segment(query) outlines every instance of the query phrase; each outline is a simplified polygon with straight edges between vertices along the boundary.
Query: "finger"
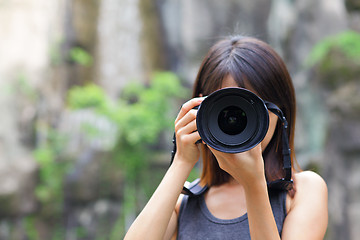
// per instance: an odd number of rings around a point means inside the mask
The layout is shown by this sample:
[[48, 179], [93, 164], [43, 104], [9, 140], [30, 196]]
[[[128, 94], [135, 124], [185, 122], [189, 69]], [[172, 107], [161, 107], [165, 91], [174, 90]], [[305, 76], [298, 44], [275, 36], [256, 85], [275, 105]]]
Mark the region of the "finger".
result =
[[196, 120], [194, 119], [183, 127], [179, 129], [179, 130], [175, 132], [180, 135], [186, 134], [190, 134], [196, 131], [197, 131], [197, 129]]
[[192, 109], [186, 113], [181, 119], [176, 122], [175, 123], [175, 129], [176, 133], [179, 129], [183, 128], [193, 121], [195, 121], [197, 113], [197, 110], [193, 109]]
[[197, 141], [201, 139], [201, 138], [198, 132], [196, 131], [189, 134], [185, 135], [183, 135], [181, 137], [181, 142], [182, 142], [186, 144], [196, 144]]
[[203, 100], [205, 98], [201, 97], [198, 97], [200, 98], [194, 98], [190, 100], [183, 104], [179, 113], [176, 119], [176, 121], [179, 120], [189, 111], [200, 104]]

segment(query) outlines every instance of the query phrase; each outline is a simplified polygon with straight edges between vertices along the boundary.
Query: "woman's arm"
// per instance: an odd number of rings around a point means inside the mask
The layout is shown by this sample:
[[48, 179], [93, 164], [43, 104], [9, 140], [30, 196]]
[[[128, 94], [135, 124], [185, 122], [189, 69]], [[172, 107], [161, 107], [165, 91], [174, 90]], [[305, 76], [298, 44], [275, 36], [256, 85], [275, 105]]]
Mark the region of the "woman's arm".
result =
[[284, 223], [282, 235], [282, 239], [303, 239], [316, 240], [323, 239], [327, 228], [328, 220], [328, 195], [326, 183], [318, 174], [310, 171], [305, 171], [294, 174], [294, 179], [296, 188], [296, 192], [294, 197], [291, 202], [289, 211]]
[[168, 236], [175, 232], [177, 224], [177, 216], [175, 212], [175, 206], [183, 186], [191, 171], [200, 156], [200, 152], [196, 143], [201, 138], [196, 130], [196, 110], [192, 109], [201, 103], [202, 98], [196, 98], [189, 101], [183, 105], [175, 121], [175, 127], [177, 150], [172, 165], [170, 166], [163, 179], [145, 207], [133, 223], [127, 233], [124, 239], [163, 239], [165, 235]]
[[169, 224], [171, 218], [176, 217], [175, 210], [175, 205], [182, 189], [183, 185], [187, 178], [193, 166], [187, 163], [184, 163], [180, 161], [174, 161], [165, 175], [162, 181], [145, 207], [131, 226], [124, 239], [163, 239], [168, 227], [173, 228], [168, 230], [173, 233], [177, 227], [173, 224]]
[[[287, 216], [284, 222], [281, 239], [286, 240], [320, 240], [324, 238], [326, 232], [328, 221], [328, 200], [327, 187], [325, 182], [320, 176], [313, 172], [307, 171], [294, 174], [294, 181], [296, 185], [296, 192], [294, 197], [290, 202], [290, 208]], [[279, 239], [275, 223], [268, 198], [264, 193], [267, 192], [266, 182], [262, 184], [259, 180], [258, 184], [253, 184], [250, 191], [246, 191], [246, 197], [250, 231], [252, 239]]]
[[250, 231], [251, 239], [280, 239], [278, 231], [270, 203], [266, 181], [264, 177], [264, 181], [260, 181], [254, 182], [250, 188], [245, 188], [246, 200], [246, 204]]

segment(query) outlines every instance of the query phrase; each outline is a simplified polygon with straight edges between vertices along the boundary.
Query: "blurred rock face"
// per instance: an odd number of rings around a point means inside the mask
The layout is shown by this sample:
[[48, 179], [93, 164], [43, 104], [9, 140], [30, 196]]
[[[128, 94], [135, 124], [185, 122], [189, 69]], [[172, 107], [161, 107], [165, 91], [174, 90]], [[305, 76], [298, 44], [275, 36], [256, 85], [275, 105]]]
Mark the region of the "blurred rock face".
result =
[[0, 211], [2, 217], [17, 217], [17, 216], [29, 214], [34, 211], [35, 207], [35, 197], [33, 191], [36, 185], [37, 175], [36, 177], [37, 169], [36, 164], [30, 159], [13, 159], [11, 163], [0, 162], [0, 169], [1, 181], [2, 183], [0, 187]]
[[[330, 218], [328, 235], [328, 239], [355, 239], [359, 236], [360, 232], [355, 223], [360, 221], [360, 211], [358, 203], [360, 202], [360, 180], [359, 176], [360, 164], [360, 137], [360, 82], [359, 75], [360, 63], [359, 65], [360, 53], [357, 57], [358, 60], [351, 59], [338, 49], [332, 48], [322, 61], [318, 64], [316, 78], [319, 82], [319, 88], [325, 99], [325, 104], [329, 113], [329, 118], [326, 142], [323, 160], [323, 175], [328, 184], [329, 192], [329, 208]], [[327, 70], [324, 69], [324, 62]], [[360, 44], [357, 45], [359, 49]]]

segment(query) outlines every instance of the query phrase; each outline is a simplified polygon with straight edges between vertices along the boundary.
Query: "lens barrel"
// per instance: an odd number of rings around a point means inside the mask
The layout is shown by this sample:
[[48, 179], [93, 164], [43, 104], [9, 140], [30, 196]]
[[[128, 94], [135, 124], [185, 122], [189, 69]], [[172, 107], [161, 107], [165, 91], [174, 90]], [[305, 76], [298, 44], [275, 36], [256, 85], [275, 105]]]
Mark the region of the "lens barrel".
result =
[[263, 100], [249, 90], [241, 88], [225, 88], [214, 92], [205, 98], [198, 109], [196, 121], [198, 131], [202, 140], [211, 147], [219, 151], [229, 153], [235, 153], [247, 151], [254, 147], [262, 141], [268, 131], [269, 119], [268, 110]]

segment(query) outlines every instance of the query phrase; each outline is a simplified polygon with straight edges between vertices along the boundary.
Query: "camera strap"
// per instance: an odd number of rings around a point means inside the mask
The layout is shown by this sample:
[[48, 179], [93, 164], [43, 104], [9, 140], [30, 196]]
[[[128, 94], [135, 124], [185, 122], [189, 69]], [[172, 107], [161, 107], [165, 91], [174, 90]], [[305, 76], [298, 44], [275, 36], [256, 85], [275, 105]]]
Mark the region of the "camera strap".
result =
[[283, 168], [285, 172], [285, 177], [281, 179], [276, 180], [272, 182], [268, 183], [269, 188], [282, 189], [289, 190], [293, 188], [292, 172], [291, 163], [291, 150], [289, 146], [289, 141], [287, 131], [288, 127], [288, 123], [283, 113], [279, 107], [274, 104], [270, 102], [265, 101], [265, 104], [268, 109], [276, 115], [277, 115], [280, 120], [282, 124], [282, 144], [283, 164]]

